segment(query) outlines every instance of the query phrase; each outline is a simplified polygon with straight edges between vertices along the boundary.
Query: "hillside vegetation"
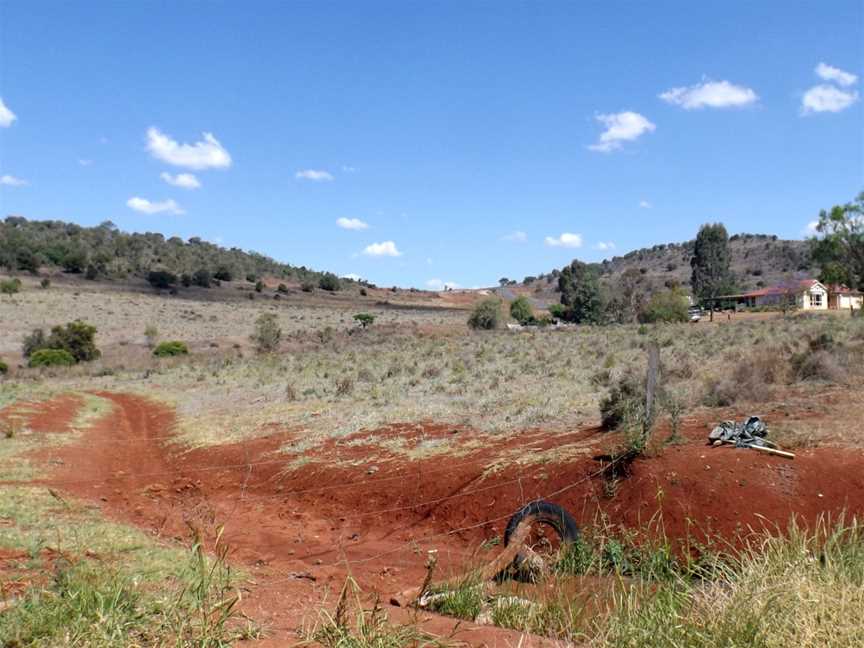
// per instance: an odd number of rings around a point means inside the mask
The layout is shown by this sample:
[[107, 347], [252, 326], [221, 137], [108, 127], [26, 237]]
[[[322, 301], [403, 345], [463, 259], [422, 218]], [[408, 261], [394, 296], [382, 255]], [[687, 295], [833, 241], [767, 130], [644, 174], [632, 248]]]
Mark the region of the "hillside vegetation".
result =
[[268, 275], [300, 282], [319, 282], [325, 274], [279, 262], [264, 255], [235, 248], [227, 249], [195, 237], [185, 241], [178, 237], [166, 238], [160, 233], [129, 233], [121, 231], [109, 220], [95, 227], [85, 227], [60, 221], [33, 221], [17, 216], [10, 216], [0, 223], [0, 266], [11, 272], [37, 273], [40, 267], [46, 266], [60, 269], [65, 272], [84, 275], [89, 279], [120, 279], [132, 276], [145, 277], [153, 270], [162, 270], [179, 275], [211, 274], [217, 280], [243, 279]]

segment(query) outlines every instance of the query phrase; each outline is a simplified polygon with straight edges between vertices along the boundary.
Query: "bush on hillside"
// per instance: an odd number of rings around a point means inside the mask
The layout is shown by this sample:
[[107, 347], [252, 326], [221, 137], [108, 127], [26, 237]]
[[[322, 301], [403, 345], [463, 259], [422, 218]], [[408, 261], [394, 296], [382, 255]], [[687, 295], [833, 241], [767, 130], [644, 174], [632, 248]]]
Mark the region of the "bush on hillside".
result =
[[154, 357], [171, 357], [185, 355], [189, 353], [188, 347], [183, 341], [167, 341], [160, 343], [154, 348], [153, 353]]
[[230, 268], [226, 266], [220, 266], [213, 275], [216, 280], [223, 281], [232, 281], [233, 277], [233, 274]]
[[59, 366], [71, 366], [76, 364], [76, 360], [68, 351], [61, 349], [41, 349], [34, 352], [29, 359], [29, 365], [32, 368]]
[[211, 287], [213, 277], [209, 271], [205, 269], [198, 269], [194, 274], [192, 278], [192, 283], [198, 287], [207, 288]]
[[9, 295], [14, 294], [19, 292], [21, 285], [21, 281], [17, 278], [11, 278], [13, 279], [4, 280], [0, 281], [0, 293]]
[[150, 284], [152, 286], [157, 289], [168, 289], [175, 285], [178, 279], [176, 275], [166, 270], [153, 270], [148, 273], [147, 280]]
[[286, 294], [290, 291], [289, 290], [286, 284], [282, 283], [280, 283], [277, 288], [277, 292], [281, 293]]
[[265, 285], [261, 280], [257, 280], [255, 284], [254, 289], [256, 292], [260, 293], [264, 290], [265, 286]]
[[301, 291], [309, 293], [314, 292], [315, 288], [315, 286], [312, 282], [308, 281], [304, 281], [301, 285]]
[[252, 342], [254, 342], [258, 351], [262, 353], [269, 353], [277, 350], [282, 336], [282, 330], [279, 325], [276, 313], [262, 313], [257, 318], [255, 324], [255, 329], [251, 337]]
[[523, 296], [518, 296], [510, 305], [510, 313], [511, 317], [521, 324], [526, 325], [530, 323], [534, 320], [533, 310], [529, 300]]
[[42, 289], [46, 289], [50, 288], [51, 284], [51, 280], [48, 278], [43, 278], [40, 282], [40, 286]]
[[339, 278], [335, 274], [329, 273], [325, 273], [319, 280], [319, 287], [323, 290], [331, 291], [335, 292], [341, 290], [341, 284]]
[[357, 321], [361, 326], [362, 328], [366, 328], [374, 323], [375, 317], [374, 315], [367, 313], [358, 313], [353, 316], [353, 319]]
[[70, 354], [76, 362], [95, 360], [102, 355], [95, 344], [95, 336], [97, 329], [93, 326], [79, 320], [64, 325], [52, 327], [50, 335], [46, 336], [42, 329], [35, 329], [23, 339], [22, 352], [25, 357], [31, 357], [37, 352], [44, 349], [63, 350]]
[[8, 364], [0, 358], [0, 375], [5, 375], [8, 373], [9, 369]]
[[495, 329], [499, 326], [501, 315], [501, 302], [495, 298], [489, 298], [481, 301], [476, 305], [468, 321], [469, 327], [476, 330], [491, 330]]

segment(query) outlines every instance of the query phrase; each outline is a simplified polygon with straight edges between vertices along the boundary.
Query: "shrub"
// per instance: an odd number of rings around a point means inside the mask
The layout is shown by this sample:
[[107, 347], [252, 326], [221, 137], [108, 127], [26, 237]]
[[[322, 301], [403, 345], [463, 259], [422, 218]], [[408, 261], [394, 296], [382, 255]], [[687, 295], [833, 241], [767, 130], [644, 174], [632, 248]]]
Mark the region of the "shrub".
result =
[[792, 363], [796, 378], [801, 381], [813, 380], [839, 383], [844, 381], [847, 377], [846, 372], [833, 354], [826, 350], [820, 349], [815, 351], [807, 352], [795, 356]]
[[161, 270], [153, 270], [148, 273], [147, 280], [153, 288], [162, 289], [166, 289], [170, 288], [177, 283], [177, 276], [169, 271]]
[[9, 368], [7, 363], [1, 359], [0, 360], [0, 375], [6, 375], [8, 372]]
[[256, 283], [258, 280], [258, 276], [253, 273], [247, 273], [245, 278], [248, 283]]
[[258, 351], [262, 353], [274, 352], [278, 348], [282, 335], [282, 331], [275, 313], [261, 313], [256, 320], [254, 332], [250, 338], [255, 344]]
[[314, 292], [315, 288], [315, 286], [312, 282], [308, 281], [304, 281], [301, 285], [301, 291], [309, 293]]
[[156, 344], [159, 334], [158, 330], [156, 326], [152, 324], [145, 325], [144, 334], [147, 341], [147, 345], [152, 349]]
[[559, 303], [549, 304], [548, 309], [551, 317], [560, 320], [565, 319], [566, 313], [566, 307]]
[[361, 287], [359, 292], [360, 296], [364, 296], [364, 297], [368, 295], [366, 288], [363, 288]]
[[629, 373], [620, 377], [612, 386], [608, 395], [603, 398], [600, 403], [601, 421], [602, 427], [607, 430], [614, 430], [621, 426], [626, 420], [643, 407], [644, 391], [642, 384], [634, 375]]
[[197, 286], [204, 288], [210, 288], [212, 283], [212, 275], [208, 270], [204, 269], [198, 269], [194, 274], [192, 278], [192, 283]]
[[79, 320], [64, 325], [53, 327], [47, 341], [47, 348], [65, 350], [75, 358], [76, 362], [95, 360], [101, 356], [101, 352], [96, 347], [94, 338], [97, 331], [96, 327]]
[[216, 271], [213, 276], [216, 279], [220, 281], [232, 281], [233, 277], [233, 274], [230, 268], [226, 266], [220, 266]]
[[528, 324], [533, 321], [534, 317], [531, 305], [528, 299], [523, 296], [518, 296], [510, 305], [510, 313], [511, 317], [521, 324], [524, 325]]
[[189, 353], [187, 345], [181, 341], [166, 341], [157, 345], [153, 351], [153, 355], [156, 357], [171, 357], [175, 356], [186, 355]]
[[25, 357], [30, 357], [34, 352], [44, 348], [48, 348], [47, 339], [42, 329], [34, 329], [31, 334], [24, 337], [22, 343], [22, 352]]
[[339, 291], [341, 288], [341, 284], [338, 277], [334, 274], [330, 273], [326, 273], [319, 278], [319, 286], [322, 290], [333, 291]]
[[47, 289], [49, 288], [51, 284], [51, 280], [48, 278], [43, 278], [40, 282], [40, 287], [43, 289]]
[[501, 314], [501, 302], [497, 299], [493, 298], [489, 298], [481, 301], [477, 304], [468, 320], [468, 324], [472, 329], [479, 330], [493, 330], [499, 326]]
[[99, 274], [98, 269], [92, 264], [88, 264], [85, 271], [85, 280], [93, 281], [97, 279]]
[[265, 285], [262, 281], [258, 280], [255, 284], [254, 288], [256, 292], [261, 293], [265, 287]]
[[9, 295], [14, 294], [19, 292], [21, 285], [21, 281], [17, 278], [13, 278], [6, 280], [0, 281], [0, 293]]
[[280, 283], [277, 288], [277, 291], [280, 293], [286, 294], [290, 291], [289, 290], [286, 284], [282, 283]]
[[689, 320], [687, 300], [679, 290], [672, 290], [654, 293], [647, 304], [639, 315], [639, 321], [643, 323], [672, 322], [685, 322]]
[[34, 368], [39, 367], [64, 366], [71, 366], [76, 364], [76, 360], [69, 352], [62, 349], [51, 349], [48, 348], [35, 351], [29, 358], [29, 366]]
[[354, 314], [353, 319], [355, 320], [360, 324], [363, 329], [369, 326], [374, 323], [375, 317], [374, 315], [367, 313]]

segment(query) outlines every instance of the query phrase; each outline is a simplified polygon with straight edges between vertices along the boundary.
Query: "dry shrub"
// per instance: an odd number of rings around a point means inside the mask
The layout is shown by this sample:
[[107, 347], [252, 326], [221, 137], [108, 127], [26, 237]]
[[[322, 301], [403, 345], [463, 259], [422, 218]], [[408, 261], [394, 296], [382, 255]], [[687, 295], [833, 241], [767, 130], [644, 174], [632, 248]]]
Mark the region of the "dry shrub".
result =
[[[770, 400], [773, 394], [772, 386], [785, 382], [789, 371], [789, 365], [785, 355], [777, 350], [765, 350], [755, 354], [750, 358], [737, 361], [726, 376], [711, 376], [706, 382], [706, 393], [703, 399], [703, 404], [712, 407], [728, 406], [738, 402], [753, 402]], [[729, 365], [721, 365], [725, 368]]]
[[847, 372], [835, 353], [823, 350], [801, 354], [795, 357], [793, 364], [794, 366], [796, 379], [800, 381], [822, 381], [838, 383], [844, 382], [847, 377]]
[[354, 389], [354, 380], [350, 377], [343, 377], [336, 380], [335, 389], [336, 387], [336, 396], [346, 396], [352, 393]]

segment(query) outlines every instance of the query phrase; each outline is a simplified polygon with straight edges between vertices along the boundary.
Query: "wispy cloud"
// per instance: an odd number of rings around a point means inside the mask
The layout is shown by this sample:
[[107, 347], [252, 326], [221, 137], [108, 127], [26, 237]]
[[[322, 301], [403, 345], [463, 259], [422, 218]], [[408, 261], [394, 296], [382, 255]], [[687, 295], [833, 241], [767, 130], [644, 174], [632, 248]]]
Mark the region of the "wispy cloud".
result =
[[639, 207], [643, 209], [651, 209], [652, 205], [649, 201], [645, 200], [641, 200], [639, 203]]
[[388, 256], [391, 257], [398, 257], [402, 255], [393, 241], [383, 241], [385, 242], [374, 243], [367, 246], [362, 253], [367, 256], [378, 257]]
[[194, 174], [188, 173], [181, 173], [174, 175], [167, 172], [162, 172], [159, 177], [168, 184], [177, 187], [187, 189], [197, 189], [202, 186], [199, 180]]
[[660, 98], [668, 103], [679, 106], [687, 110], [695, 109], [741, 107], [749, 105], [758, 101], [758, 96], [752, 89], [725, 81], [714, 81], [706, 80], [701, 83], [686, 87], [676, 87], [660, 94]]
[[0, 176], [0, 185], [16, 187], [23, 186], [27, 185], [29, 183], [25, 180], [8, 174]]
[[823, 84], [809, 88], [802, 97], [801, 113], [805, 115], [815, 113], [830, 112], [834, 113], [841, 112], [855, 103], [858, 99], [858, 91], [846, 91], [831, 85]]
[[7, 106], [4, 102], [2, 98], [0, 98], [0, 127], [10, 127], [17, 117]]
[[845, 71], [822, 62], [820, 62], [815, 69], [816, 74], [825, 81], [830, 81], [842, 86], [847, 87], [855, 84], [858, 79], [857, 75]]
[[527, 241], [527, 234], [523, 231], [519, 231], [517, 230], [506, 235], [501, 238], [505, 241], [516, 242], [521, 243]]
[[353, 218], [339, 217], [336, 222], [339, 227], [348, 230], [363, 230], [368, 229], [369, 225], [365, 222], [357, 218]]
[[347, 273], [349, 274], [345, 274], [341, 275], [341, 278], [347, 279], [355, 281], [361, 281], [362, 277], [359, 275], [355, 273]]
[[432, 290], [437, 291], [441, 291], [446, 288], [453, 289], [457, 289], [461, 287], [458, 283], [454, 282], [444, 281], [437, 278], [433, 278], [426, 281], [426, 287]]
[[624, 142], [634, 140], [647, 132], [653, 132], [657, 127], [640, 113], [628, 111], [618, 113], [597, 115], [596, 119], [607, 128], [600, 136], [598, 143], [589, 146], [590, 151], [609, 152], [619, 149]]
[[82, 158], [78, 160], [78, 164], [83, 167], [88, 167], [93, 165], [93, 160], [91, 159], [86, 159]]
[[149, 200], [137, 196], [130, 198], [127, 202], [127, 206], [138, 212], [151, 215], [161, 213], [168, 213], [176, 215], [181, 215], [186, 212], [172, 199], [158, 202], [152, 202]]
[[206, 132], [202, 134], [202, 140], [191, 144], [181, 144], [155, 127], [150, 127], [147, 132], [147, 149], [153, 157], [174, 166], [189, 168], [195, 170], [202, 170], [212, 168], [226, 168], [231, 166], [232, 162], [230, 154], [212, 134]]
[[602, 251], [607, 251], [615, 249], [615, 243], [610, 241], [608, 242], [601, 242], [596, 243], [593, 247], [597, 250]]
[[578, 248], [583, 245], [583, 239], [581, 235], [572, 233], [565, 232], [557, 237], [553, 237], [549, 236], [545, 237], [545, 244], [548, 246], [555, 247]]
[[356, 168], [352, 166], [348, 165], [341, 165], [341, 170], [346, 173], [354, 173], [356, 170]]
[[298, 170], [295, 174], [296, 179], [313, 181], [318, 182], [329, 182], [334, 180], [334, 176], [325, 170], [305, 169], [307, 170]]

